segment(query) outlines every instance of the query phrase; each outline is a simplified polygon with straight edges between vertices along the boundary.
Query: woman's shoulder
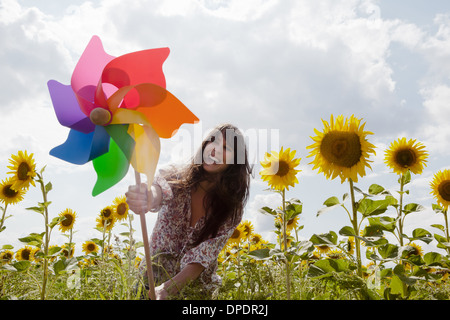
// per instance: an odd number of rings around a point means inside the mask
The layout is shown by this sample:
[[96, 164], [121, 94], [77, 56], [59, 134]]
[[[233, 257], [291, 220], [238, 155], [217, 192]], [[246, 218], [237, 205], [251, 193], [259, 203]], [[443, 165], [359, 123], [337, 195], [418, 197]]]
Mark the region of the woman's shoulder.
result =
[[186, 167], [185, 165], [175, 164], [168, 164], [163, 166], [158, 170], [157, 175], [158, 176], [164, 179], [168, 182], [176, 182], [180, 182], [183, 180]]

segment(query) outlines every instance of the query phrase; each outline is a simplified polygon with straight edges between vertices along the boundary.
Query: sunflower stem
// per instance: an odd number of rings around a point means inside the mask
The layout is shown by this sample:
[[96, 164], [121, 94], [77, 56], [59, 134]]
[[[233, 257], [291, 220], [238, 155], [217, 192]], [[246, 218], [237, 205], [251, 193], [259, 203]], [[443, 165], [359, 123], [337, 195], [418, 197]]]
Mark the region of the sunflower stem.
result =
[[287, 231], [286, 233], [287, 228], [286, 209], [285, 193], [285, 189], [283, 187], [282, 194], [283, 215], [283, 229], [282, 227], [283, 234], [284, 250], [286, 261], [286, 288], [287, 300], [290, 300], [290, 269], [289, 260], [287, 256]]
[[[449, 228], [448, 224], [448, 220], [447, 209], [444, 209], [443, 212], [445, 224], [445, 228], [446, 238], [447, 243], [450, 242]], [[450, 248], [446, 247], [446, 251], [450, 254]]]
[[42, 171], [41, 169], [41, 174], [37, 174], [38, 178], [38, 181], [40, 184], [43, 197], [43, 202], [44, 212], [43, 212], [45, 224], [45, 229], [44, 252], [44, 258], [43, 275], [43, 279], [41, 291], [41, 300], [45, 300], [46, 296], [46, 290], [48, 279], [48, 251], [50, 239], [49, 225], [48, 220], [48, 211], [47, 190], [46, 192]]
[[[359, 227], [357, 219], [357, 206], [356, 204], [354, 191], [353, 180], [349, 178], [350, 190], [351, 197], [352, 207], [353, 218], [351, 220], [355, 233], [355, 235], [359, 235]], [[356, 256], [357, 260], [357, 270], [358, 274], [361, 278], [362, 275], [361, 262], [361, 256], [360, 239], [357, 237], [355, 237]]]
[[398, 224], [399, 240], [400, 246], [403, 246], [404, 245], [403, 238], [403, 209], [402, 211], [403, 206], [403, 202], [404, 184], [404, 177], [403, 172], [400, 177], [400, 196], [399, 200], [398, 219]]
[[3, 210], [2, 219], [1, 217], [0, 224], [0, 231], [1, 233], [4, 224], [6, 211], [8, 206], [8, 202], [7, 204], [6, 202], [5, 207]]

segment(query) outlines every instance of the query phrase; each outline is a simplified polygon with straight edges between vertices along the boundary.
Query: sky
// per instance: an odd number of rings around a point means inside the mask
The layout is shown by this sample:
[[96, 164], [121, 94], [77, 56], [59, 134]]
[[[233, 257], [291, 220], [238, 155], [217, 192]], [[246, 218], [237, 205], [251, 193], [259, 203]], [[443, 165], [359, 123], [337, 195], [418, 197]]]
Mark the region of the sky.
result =
[[[344, 209], [338, 208], [317, 217], [316, 213], [330, 196], [340, 196], [349, 191], [348, 185], [337, 180], [329, 181], [312, 169], [306, 147], [311, 144], [315, 129], [322, 130], [322, 119], [329, 120], [330, 115], [355, 115], [366, 123], [365, 129], [374, 133], [368, 140], [377, 147], [371, 170], [356, 185], [365, 191], [374, 182], [396, 194], [398, 177], [384, 165], [384, 150], [397, 138], [404, 137], [422, 142], [430, 154], [426, 168], [420, 176], [414, 176], [405, 201], [421, 203], [427, 210], [407, 216], [406, 233], [418, 227], [437, 233], [430, 225], [443, 222], [443, 217], [433, 212], [429, 184], [435, 172], [449, 167], [450, 111], [450, 2], [443, 0], [422, 1], [354, 0], [245, 0], [128, 0], [62, 1], [0, 0], [0, 37], [2, 44], [0, 55], [0, 134], [3, 138], [0, 153], [0, 180], [7, 176], [8, 159], [22, 149], [33, 153], [39, 169], [45, 166], [44, 179], [54, 184], [49, 196], [51, 218], [66, 208], [77, 211], [74, 240], [80, 253], [81, 243], [101, 234], [95, 230], [95, 219], [102, 208], [110, 204], [116, 196], [123, 195], [134, 180], [133, 170], [116, 186], [96, 197], [90, 196], [96, 177], [92, 164], [77, 166], [49, 156], [49, 150], [65, 141], [69, 130], [57, 122], [47, 87], [47, 81], [53, 79], [68, 85], [75, 65], [92, 36], [99, 36], [107, 53], [114, 56], [149, 48], [170, 47], [170, 54], [163, 67], [168, 90], [186, 105], [201, 121], [197, 124], [184, 124], [173, 139], [163, 139], [159, 167], [174, 163], [185, 163], [198, 147], [200, 137], [218, 124], [228, 122], [236, 125], [248, 136], [256, 137], [250, 146], [254, 168], [250, 197], [244, 215], [265, 238], [273, 240], [273, 219], [260, 213], [261, 206], [281, 206], [280, 196], [265, 190], [268, 186], [258, 177], [264, 153], [280, 147], [293, 149], [301, 159], [298, 185], [287, 192], [287, 198], [299, 198], [304, 203], [300, 223], [305, 226], [298, 236], [307, 240], [312, 234], [336, 231], [350, 223]], [[12, 216], [6, 222], [6, 230], [0, 234], [0, 245], [13, 244], [17, 250], [22, 245], [16, 240], [31, 233], [43, 231], [44, 222], [39, 214], [24, 209], [42, 201], [39, 189], [34, 187], [28, 192], [24, 201], [7, 209]], [[55, 228], [51, 242], [57, 244], [66, 240]], [[157, 216], [147, 213], [147, 224], [150, 231]], [[139, 219], [135, 219], [136, 239], [141, 237]], [[113, 230], [117, 234], [126, 230], [122, 225]]]

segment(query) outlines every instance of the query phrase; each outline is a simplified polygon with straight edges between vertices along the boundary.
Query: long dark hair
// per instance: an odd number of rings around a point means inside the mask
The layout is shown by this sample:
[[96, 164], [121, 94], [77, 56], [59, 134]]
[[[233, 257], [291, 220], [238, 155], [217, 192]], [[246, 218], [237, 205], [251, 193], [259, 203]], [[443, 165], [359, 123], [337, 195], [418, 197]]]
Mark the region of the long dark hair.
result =
[[[206, 212], [205, 223], [193, 245], [195, 246], [211, 237], [216, 236], [221, 225], [230, 220], [236, 225], [240, 220], [249, 195], [250, 177], [252, 173], [252, 168], [248, 161], [247, 150], [244, 137], [238, 128], [230, 124], [224, 124], [214, 128], [203, 142], [189, 165], [184, 169], [180, 183], [182, 187], [189, 187], [194, 190], [198, 187], [200, 182], [209, 179], [214, 179], [213, 187], [206, 191], [203, 204]], [[213, 141], [220, 133], [226, 141], [227, 146], [233, 146], [234, 152], [234, 161], [222, 172], [211, 176], [202, 167], [204, 150], [207, 144]]]

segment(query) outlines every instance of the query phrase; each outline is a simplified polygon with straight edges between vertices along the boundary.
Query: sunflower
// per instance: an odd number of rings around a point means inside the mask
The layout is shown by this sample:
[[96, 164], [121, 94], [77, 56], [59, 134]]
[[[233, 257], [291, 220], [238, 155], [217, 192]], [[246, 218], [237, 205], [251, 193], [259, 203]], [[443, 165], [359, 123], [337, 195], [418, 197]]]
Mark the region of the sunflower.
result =
[[424, 166], [426, 166], [425, 162], [427, 161], [428, 153], [424, 150], [425, 146], [419, 142], [416, 143], [416, 140], [411, 139], [408, 141], [403, 137], [391, 143], [389, 149], [385, 151], [385, 162], [387, 166], [394, 170], [395, 173], [400, 174], [404, 174], [409, 169], [412, 173], [417, 174], [421, 174]]
[[298, 215], [293, 218], [287, 221], [286, 226], [287, 230], [290, 231], [293, 229], [296, 229], [298, 227], [299, 217]]
[[102, 228], [100, 229], [106, 228], [106, 231], [110, 231], [113, 227], [115, 223], [116, 220], [114, 214], [114, 210], [112, 206], [108, 206], [101, 210], [99, 217], [96, 218], [97, 225], [95, 226], [98, 228]]
[[36, 247], [37, 248], [32, 249], [30, 259], [31, 260], [37, 263], [39, 263], [42, 259], [42, 254], [38, 254], [41, 252], [40, 248]]
[[15, 190], [28, 189], [30, 184], [35, 185], [34, 180], [33, 180], [36, 175], [35, 167], [35, 163], [33, 158], [33, 154], [28, 155], [26, 150], [25, 152], [19, 151], [17, 155], [12, 155], [9, 161], [13, 165], [6, 167], [12, 170], [7, 174], [14, 174], [14, 183], [12, 187]]
[[347, 251], [350, 255], [354, 254], [355, 250], [355, 238], [353, 237], [348, 237], [347, 244], [346, 244], [347, 246], [346, 247]]
[[126, 197], [124, 196], [119, 196], [121, 197], [116, 197], [113, 202], [114, 214], [115, 216], [119, 221], [124, 220], [127, 218], [129, 209], [128, 205], [126, 201]]
[[63, 244], [61, 248], [62, 249], [61, 252], [64, 257], [68, 258], [72, 258], [74, 256], [75, 248], [75, 244], [73, 243], [71, 244]]
[[282, 146], [279, 153], [272, 151], [270, 154], [266, 153], [263, 161], [261, 161], [261, 165], [263, 168], [260, 173], [262, 180], [268, 182], [270, 187], [276, 190], [281, 190], [285, 189], [289, 190], [289, 186], [294, 186], [298, 181], [296, 174], [302, 170], [296, 170], [295, 167], [299, 165], [301, 158], [294, 159], [296, 151], [295, 150], [291, 151], [290, 148], [283, 150]]
[[423, 252], [424, 252], [421, 246], [418, 245], [414, 243], [410, 243], [409, 246], [413, 248], [408, 256], [411, 255], [416, 255], [423, 256]]
[[448, 206], [450, 205], [450, 170], [446, 169], [447, 170], [440, 171], [434, 175], [434, 178], [430, 185], [432, 189], [431, 194], [436, 198], [439, 205], [445, 209], [443, 210], [448, 210]]
[[0, 183], [0, 202], [2, 202], [6, 204], [15, 204], [23, 200], [24, 195], [25, 191], [21, 189], [17, 190], [13, 189], [14, 180], [15, 179], [11, 177], [4, 180]]
[[28, 246], [25, 246], [25, 247], [18, 250], [16, 254], [15, 258], [20, 261], [30, 261], [32, 258], [32, 251], [33, 251], [32, 247]]
[[239, 224], [235, 230], [233, 232], [228, 241], [229, 244], [239, 244], [241, 241], [245, 236], [245, 233], [241, 223]]
[[253, 234], [254, 228], [252, 224], [249, 220], [244, 220], [246, 221], [241, 222], [241, 225], [244, 233], [244, 237], [245, 239], [249, 239], [249, 237]]
[[76, 212], [75, 212], [71, 209], [67, 208], [59, 214], [59, 217], [64, 217], [64, 219], [63, 220], [59, 222], [59, 230], [63, 232], [65, 232], [70, 230], [73, 228], [76, 218]]
[[361, 177], [365, 176], [365, 168], [367, 167], [371, 169], [368, 158], [371, 153], [375, 155], [374, 145], [368, 142], [366, 136], [373, 133], [368, 131], [364, 131], [365, 122], [361, 126], [361, 119], [357, 119], [353, 114], [350, 118], [344, 118], [343, 115], [338, 116], [335, 121], [332, 114], [329, 122], [322, 120], [324, 127], [323, 133], [314, 128], [317, 137], [312, 137], [314, 143], [306, 148], [312, 149], [307, 157], [314, 157], [314, 160], [309, 164], [314, 164], [313, 170], [319, 168], [319, 173], [323, 172], [326, 178], [333, 179], [340, 176], [342, 184], [345, 180], [350, 179], [355, 182], [358, 182], [358, 173]]
[[10, 250], [6, 250], [0, 253], [0, 264], [8, 263], [12, 260], [14, 256], [14, 252]]
[[110, 231], [114, 226], [115, 222], [115, 219], [113, 215], [110, 216], [110, 218], [105, 218], [101, 215], [95, 219], [97, 224], [96, 227], [101, 229], [105, 228], [106, 231]]
[[97, 253], [99, 249], [99, 248], [95, 242], [87, 240], [89, 241], [85, 241], [82, 245], [82, 251], [86, 254], [90, 254], [94, 252]]

